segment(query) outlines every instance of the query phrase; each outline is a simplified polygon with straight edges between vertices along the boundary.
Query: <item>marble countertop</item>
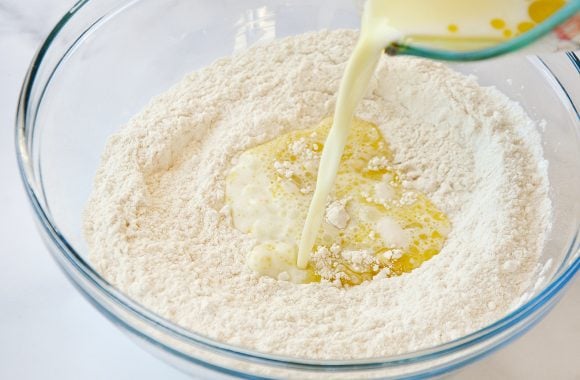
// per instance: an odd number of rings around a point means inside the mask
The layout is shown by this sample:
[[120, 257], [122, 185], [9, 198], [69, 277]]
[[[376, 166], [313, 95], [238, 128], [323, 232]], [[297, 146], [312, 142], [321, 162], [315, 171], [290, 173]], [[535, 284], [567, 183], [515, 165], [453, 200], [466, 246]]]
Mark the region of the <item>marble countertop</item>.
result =
[[[185, 379], [186, 376], [140, 349], [88, 304], [65, 278], [50, 257], [35, 229], [32, 216], [17, 171], [13, 145], [13, 123], [19, 89], [30, 60], [45, 35], [67, 9], [73, 5], [72, 0], [1, 0], [0, 5], [0, 199], [2, 206], [0, 213], [0, 379], [135, 379]], [[523, 337], [504, 349], [452, 376], [456, 379], [545, 379], [580, 379], [580, 282], [577, 278], [564, 298], [542, 322]], [[215, 376], [200, 372], [199, 378], [216, 378]]]

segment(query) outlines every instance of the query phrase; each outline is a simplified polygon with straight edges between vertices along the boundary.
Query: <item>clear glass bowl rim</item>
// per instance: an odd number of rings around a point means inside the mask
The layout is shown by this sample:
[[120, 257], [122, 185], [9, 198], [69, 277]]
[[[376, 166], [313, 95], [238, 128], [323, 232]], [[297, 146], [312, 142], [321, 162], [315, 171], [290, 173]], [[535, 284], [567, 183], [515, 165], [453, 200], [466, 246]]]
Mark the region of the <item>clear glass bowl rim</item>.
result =
[[[197, 346], [230, 357], [271, 365], [289, 367], [305, 370], [339, 370], [343, 371], [392, 367], [436, 359], [465, 349], [478, 343], [492, 338], [531, 316], [564, 290], [580, 269], [580, 256], [565, 265], [580, 249], [580, 225], [576, 226], [574, 235], [568, 246], [565, 258], [551, 282], [539, 293], [499, 320], [479, 330], [457, 339], [440, 345], [396, 356], [351, 360], [312, 360], [261, 353], [225, 344], [184, 329], [153, 313], [127, 297], [111, 285], [84, 260], [67, 241], [50, 217], [50, 213], [43, 204], [41, 195], [35, 191], [35, 176], [30, 155], [31, 145], [28, 139], [28, 129], [33, 134], [35, 127], [35, 109], [31, 113], [31, 92], [35, 85], [36, 76], [45, 56], [55, 39], [63, 28], [84, 5], [97, 0], [80, 0], [61, 18], [45, 39], [32, 60], [22, 86], [17, 109], [15, 132], [16, 155], [21, 178], [40, 228], [58, 249], [58, 255], [53, 252], [53, 256], [71, 281], [91, 303], [114, 320], [143, 338], [164, 349], [192, 361], [197, 360], [169, 346], [134, 328], [102, 306], [98, 300], [79, 285], [73, 275], [78, 275], [99, 293], [150, 327], [167, 334], [185, 343]], [[513, 339], [515, 335], [506, 341], [497, 342], [494, 347], [482, 353], [456, 364], [456, 368], [462, 366], [482, 355], [488, 354]], [[220, 367], [198, 360], [201, 365], [240, 376], [245, 374]], [[568, 97], [574, 109], [576, 108], [565, 88], [556, 80], [564, 94]], [[569, 58], [578, 69], [578, 57], [572, 53]], [[55, 70], [61, 65], [59, 60], [45, 85], [49, 84]], [[453, 369], [448, 366], [443, 373]], [[526, 330], [523, 326], [520, 333]], [[37, 104], [43, 103], [41, 98]]]

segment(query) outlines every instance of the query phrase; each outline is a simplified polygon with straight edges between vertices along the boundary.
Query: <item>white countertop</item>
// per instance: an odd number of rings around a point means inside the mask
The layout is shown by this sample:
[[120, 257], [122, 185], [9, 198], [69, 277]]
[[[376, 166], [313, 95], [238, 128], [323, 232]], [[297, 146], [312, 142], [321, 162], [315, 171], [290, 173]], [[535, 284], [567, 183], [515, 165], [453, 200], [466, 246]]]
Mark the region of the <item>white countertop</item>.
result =
[[[50, 257], [35, 229], [31, 211], [18, 175], [13, 145], [13, 123], [19, 89], [30, 60], [44, 36], [73, 2], [69, 0], [1, 0], [0, 5], [0, 205], [0, 329], [0, 379], [136, 379], [185, 379], [186, 376], [145, 352], [133, 343], [86, 302], [67, 280]], [[562, 301], [538, 326], [511, 345], [455, 375], [455, 379], [580, 379], [580, 282], [577, 278]], [[210, 378], [207, 372], [199, 378]]]

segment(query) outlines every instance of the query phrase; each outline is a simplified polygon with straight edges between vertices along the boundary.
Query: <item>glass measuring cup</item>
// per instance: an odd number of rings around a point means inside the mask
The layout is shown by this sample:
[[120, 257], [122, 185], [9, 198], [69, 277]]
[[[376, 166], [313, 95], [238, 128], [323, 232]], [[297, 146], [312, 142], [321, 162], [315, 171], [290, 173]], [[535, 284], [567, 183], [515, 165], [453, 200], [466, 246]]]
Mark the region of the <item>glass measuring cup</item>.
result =
[[516, 51], [524, 47], [523, 52], [532, 54], [562, 50], [574, 50], [580, 48], [580, 0], [487, 0], [483, 1], [465, 0], [383, 0], [388, 8], [389, 24], [401, 31], [404, 37], [386, 47], [385, 52], [390, 55], [406, 54], [441, 60], [458, 61], [480, 60]]

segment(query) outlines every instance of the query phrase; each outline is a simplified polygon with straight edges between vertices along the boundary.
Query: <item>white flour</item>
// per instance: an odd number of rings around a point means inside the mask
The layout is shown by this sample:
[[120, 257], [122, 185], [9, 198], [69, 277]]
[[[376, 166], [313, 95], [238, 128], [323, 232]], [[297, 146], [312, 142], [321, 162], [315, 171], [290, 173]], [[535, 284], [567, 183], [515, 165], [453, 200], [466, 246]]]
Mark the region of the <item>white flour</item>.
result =
[[357, 35], [352, 31], [334, 31], [309, 34], [281, 40], [220, 61], [191, 75], [152, 102], [108, 142], [85, 215], [86, 236], [94, 265], [111, 283], [148, 308], [186, 328], [227, 343], [265, 352], [309, 358], [336, 359], [384, 356], [435, 345], [476, 330], [503, 316], [530, 284], [550, 222], [547, 175], [538, 133], [521, 108], [493, 88], [480, 88], [475, 81], [452, 71], [438, 63], [408, 58], [384, 58], [356, 115], [377, 124], [390, 144], [407, 186], [423, 191], [450, 217], [453, 229], [442, 251], [411, 273], [343, 289], [320, 283], [299, 285], [254, 275], [246, 266], [246, 255], [256, 242], [233, 228], [224, 201], [224, 177], [238, 153], [293, 129], [312, 127], [332, 113], [339, 82]]

